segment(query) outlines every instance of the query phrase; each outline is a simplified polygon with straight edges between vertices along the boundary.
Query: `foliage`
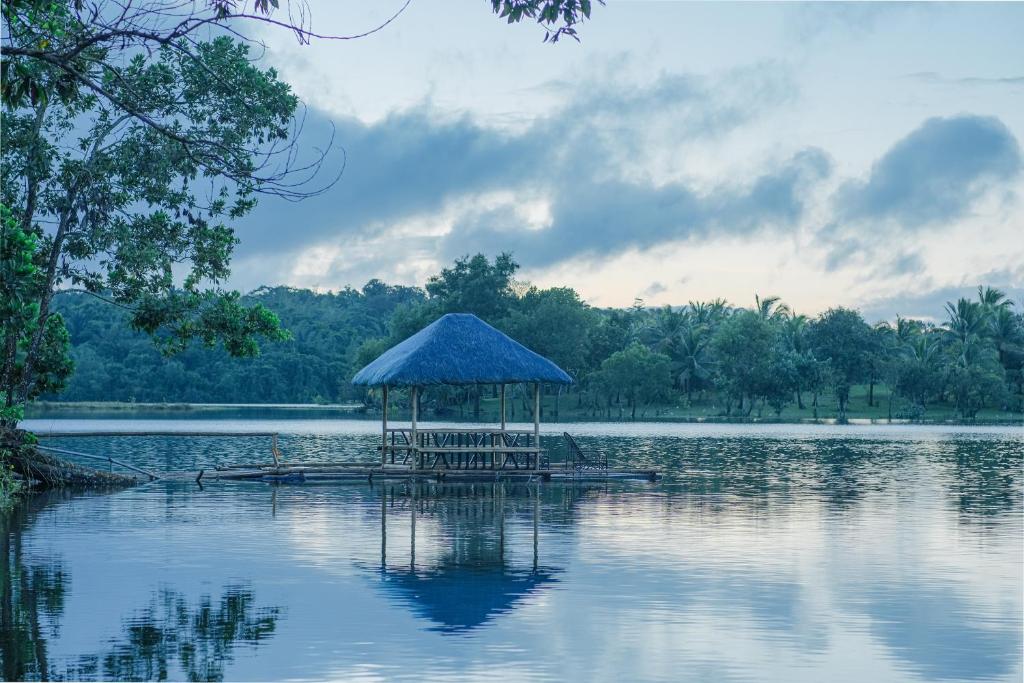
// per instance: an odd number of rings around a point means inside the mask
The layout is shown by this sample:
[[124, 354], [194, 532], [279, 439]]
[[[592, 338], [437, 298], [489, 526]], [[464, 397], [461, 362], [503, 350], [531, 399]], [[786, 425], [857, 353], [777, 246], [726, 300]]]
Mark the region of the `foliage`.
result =
[[634, 342], [624, 350], [613, 353], [609, 358], [602, 362], [597, 378], [597, 383], [607, 395], [622, 393], [626, 396], [628, 405], [631, 409], [631, 416], [635, 420], [638, 404], [647, 405], [667, 398], [672, 384], [670, 370], [670, 359], [666, 355], [652, 351], [638, 342]]
[[728, 395], [739, 400], [742, 407], [744, 397], [748, 399], [747, 414], [751, 412], [755, 398], [766, 395], [771, 389], [771, 378], [772, 365], [776, 362], [777, 336], [768, 319], [763, 316], [760, 311], [741, 311], [727, 318], [718, 328], [711, 343], [717, 362], [718, 383]]
[[[432, 279], [433, 293], [412, 287], [391, 286], [374, 279], [361, 288], [322, 294], [289, 288], [261, 288], [240, 300], [240, 305], [259, 304], [275, 312], [293, 337], [265, 345], [259, 357], [234, 360], [222, 349], [188, 348], [169, 359], [162, 357], [143, 334], [121, 329], [129, 314], [83, 293], [61, 293], [54, 306], [66, 320], [78, 369], [62, 393], [49, 396], [75, 400], [289, 403], [362, 401], [374, 408], [380, 397], [349, 385], [350, 376], [385, 350], [459, 305], [473, 305], [477, 312], [490, 311], [490, 323], [558, 363], [579, 381], [569, 391], [575, 398], [575, 412], [609, 416], [614, 408], [629, 416], [681, 404], [707, 415], [761, 416], [762, 412], [813, 417], [832, 416], [831, 401], [823, 413], [824, 395], [835, 395], [836, 418], [871, 409], [871, 392], [852, 391], [875, 370], [885, 405], [874, 416], [919, 417], [953, 407], [967, 420], [981, 409], [1019, 411], [1021, 315], [1009, 305], [993, 308], [977, 326], [967, 354], [962, 353], [955, 319], [943, 327], [903, 318], [872, 328], [854, 311], [837, 308], [810, 319], [772, 302], [771, 307], [732, 308], [725, 301], [695, 302], [676, 308], [599, 309], [587, 305], [572, 288], [545, 288], [514, 282], [515, 261], [477, 256], [461, 259]], [[497, 394], [472, 388], [430, 388], [423, 395], [423, 410], [449, 415]], [[527, 412], [530, 403], [525, 395], [514, 406]], [[394, 392], [392, 401], [407, 401], [403, 392]]]
[[513, 277], [518, 267], [509, 253], [503, 253], [496, 257], [492, 263], [482, 254], [457, 259], [452, 267], [443, 269], [427, 281], [426, 290], [433, 308], [432, 314], [440, 315], [452, 312], [472, 313], [490, 323], [506, 317], [515, 298], [513, 291]]
[[[251, 4], [234, 0], [210, 0], [200, 3], [169, 0], [136, 0], [127, 4], [102, 0], [7, 0], [0, 5], [3, 29], [0, 51], [4, 59], [0, 83], [0, 98], [7, 107], [36, 106], [57, 98], [67, 103], [86, 92], [147, 122], [145, 113], [133, 111], [133, 99], [110, 89], [111, 78], [120, 80], [123, 55], [147, 53], [170, 47], [183, 56], [200, 62], [203, 56], [194, 48], [219, 27], [247, 42], [246, 29], [263, 27], [291, 31], [302, 45], [315, 40], [350, 40], [365, 37], [384, 28], [405, 12], [407, 1], [396, 13], [372, 29], [350, 36], [313, 31], [309, 23], [311, 12], [305, 0], [286, 0], [284, 9], [279, 0], [256, 0]], [[532, 18], [544, 30], [544, 42], [555, 43], [565, 35], [579, 41], [576, 27], [591, 16], [592, 0], [490, 0], [493, 12], [511, 24]], [[210, 80], [217, 80], [218, 72], [210, 69]]]
[[[570, 37], [578, 41], [579, 37], [575, 27], [590, 17], [592, 9], [592, 0], [491, 0], [492, 8], [495, 14], [507, 20], [509, 24], [519, 22], [525, 19], [533, 19], [545, 29], [544, 42], [556, 43], [561, 37]], [[604, 4], [604, 0], [597, 0], [600, 4]]]
[[871, 329], [864, 321], [859, 312], [841, 307], [828, 310], [812, 323], [809, 332], [810, 344], [817, 358], [828, 362], [838, 406], [838, 417], [841, 421], [846, 419], [846, 413], [851, 386], [865, 380], [869, 369], [871, 341]]
[[193, 46], [200, 61], [167, 45], [152, 55], [134, 54], [116, 76], [103, 75], [105, 90], [131, 102], [130, 113], [94, 96], [80, 93], [66, 101], [38, 101], [35, 106], [3, 111], [4, 145], [0, 163], [3, 202], [10, 212], [4, 219], [5, 267], [23, 273], [14, 279], [19, 290], [3, 310], [4, 354], [0, 384], [9, 409], [45, 391], [56, 391], [71, 369], [66, 354], [67, 336], [62, 319], [50, 309], [54, 289], [75, 286], [128, 311], [129, 325], [155, 337], [166, 352], [180, 351], [194, 340], [211, 347], [221, 344], [231, 355], [250, 356], [258, 352], [257, 339], [284, 340], [276, 315], [259, 305], [242, 306], [239, 294], [222, 290], [217, 284], [225, 278], [236, 239], [231, 224], [255, 205], [255, 195], [273, 181], [261, 175], [257, 150], [286, 142], [297, 101], [272, 70], [262, 71], [250, 62], [247, 46], [222, 38]]
[[[0, 387], [0, 426], [12, 426], [21, 418], [24, 399], [31, 400], [43, 393], [59, 391], [74, 368], [69, 353], [69, 339], [62, 317], [56, 313], [40, 321], [38, 294], [41, 286], [42, 272], [36, 264], [39, 239], [35, 233], [24, 230], [5, 205], [0, 202], [0, 331], [2, 335], [3, 361], [2, 376], [5, 380]], [[17, 394], [19, 389], [24, 392], [22, 401]]]

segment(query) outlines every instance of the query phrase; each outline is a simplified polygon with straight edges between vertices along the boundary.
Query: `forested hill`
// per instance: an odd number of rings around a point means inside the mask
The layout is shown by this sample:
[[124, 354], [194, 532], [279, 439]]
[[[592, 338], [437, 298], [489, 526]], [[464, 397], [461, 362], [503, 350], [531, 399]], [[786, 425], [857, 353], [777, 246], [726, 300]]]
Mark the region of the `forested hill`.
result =
[[353, 372], [352, 362], [360, 345], [368, 339], [386, 336], [388, 323], [397, 305], [423, 300], [421, 289], [386, 286], [374, 280], [361, 290], [346, 289], [337, 293], [319, 294], [311, 291], [283, 287], [259, 289], [248, 296], [273, 310], [293, 336], [290, 341], [265, 344], [256, 358], [231, 358], [226, 352], [197, 346], [170, 357], [163, 356], [148, 336], [129, 329], [127, 312], [84, 293], [62, 293], [56, 300], [56, 308], [64, 317], [70, 334], [76, 367], [66, 389], [56, 398], [71, 401], [188, 402], [338, 402], [355, 397], [348, 382]]
[[[238, 360], [217, 349], [193, 348], [166, 358], [146, 336], [129, 330], [126, 312], [86, 293], [61, 293], [56, 304], [68, 327], [76, 368], [64, 392], [51, 398], [70, 401], [294, 403], [374, 400], [373, 396], [348, 384], [353, 373], [388, 348], [447, 312], [472, 312], [560, 365], [578, 380], [560, 404], [579, 417], [642, 416], [669, 408], [707, 415], [817, 417], [854, 415], [922, 417], [939, 414], [1018, 418], [1021, 410], [1024, 355], [1024, 317], [999, 290], [979, 287], [977, 298], [949, 302], [941, 325], [906, 319], [871, 325], [856, 311], [837, 307], [812, 318], [795, 313], [775, 297], [757, 297], [745, 307], [718, 300], [661, 308], [597, 309], [589, 306], [570, 288], [537, 289], [514, 279], [517, 264], [505, 253], [492, 261], [481, 255], [459, 260], [430, 279], [424, 289], [387, 285], [375, 279], [362, 288], [324, 294], [284, 287], [259, 289], [247, 297], [277, 313], [291, 340], [264, 343], [260, 356]], [[434, 389], [425, 393], [423, 409], [443, 415], [471, 402], [478, 411], [482, 392], [470, 389]]]

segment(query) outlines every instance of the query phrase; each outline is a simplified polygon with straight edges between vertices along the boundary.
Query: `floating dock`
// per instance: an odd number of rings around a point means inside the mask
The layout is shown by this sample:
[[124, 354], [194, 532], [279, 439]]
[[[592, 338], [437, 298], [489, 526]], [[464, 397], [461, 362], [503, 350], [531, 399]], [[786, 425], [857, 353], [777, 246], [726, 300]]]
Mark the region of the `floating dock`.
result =
[[162, 479], [194, 480], [200, 483], [215, 481], [259, 481], [271, 483], [294, 484], [339, 481], [359, 481], [418, 480], [454, 483], [461, 482], [502, 481], [586, 482], [616, 480], [636, 480], [655, 481], [661, 478], [656, 470], [638, 469], [571, 470], [561, 468], [520, 470], [506, 468], [470, 470], [460, 469], [415, 469], [407, 467], [383, 467], [374, 463], [323, 463], [325, 464], [257, 465], [244, 465], [201, 470], [197, 472], [175, 472], [162, 475]]
[[111, 457], [43, 445], [37, 447], [52, 452], [106, 462], [112, 470], [115, 464], [151, 479], [206, 482], [219, 481], [261, 481], [271, 483], [293, 484], [338, 481], [433, 481], [450, 483], [500, 481], [533, 482], [600, 482], [612, 480], [637, 480], [656, 481], [661, 478], [658, 470], [609, 467], [606, 456], [583, 450], [569, 434], [562, 434], [568, 445], [568, 457], [564, 462], [552, 463], [538, 444], [535, 433], [479, 430], [426, 430], [418, 434], [406, 435], [411, 430], [394, 429], [387, 431], [394, 436], [380, 448], [384, 462], [329, 462], [309, 463], [285, 462], [278, 448], [278, 434], [274, 432], [194, 432], [190, 431], [86, 432], [51, 432], [38, 434], [41, 438], [116, 436], [270, 437], [272, 462], [219, 466], [187, 471], [153, 472]]

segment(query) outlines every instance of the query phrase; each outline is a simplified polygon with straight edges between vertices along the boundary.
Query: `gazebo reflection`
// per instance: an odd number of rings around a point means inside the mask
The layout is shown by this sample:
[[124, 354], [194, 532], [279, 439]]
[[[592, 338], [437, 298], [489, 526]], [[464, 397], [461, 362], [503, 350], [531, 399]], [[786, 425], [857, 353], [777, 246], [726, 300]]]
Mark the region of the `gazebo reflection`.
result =
[[[562, 569], [541, 561], [540, 525], [541, 495], [551, 495], [536, 484], [490, 483], [466, 485], [425, 483], [384, 487], [381, 499], [381, 538], [379, 567], [375, 568], [383, 591], [432, 624], [430, 629], [446, 633], [465, 633], [482, 626], [555, 585]], [[430, 553], [417, 554], [417, 522], [421, 527], [428, 522], [436, 533], [430, 540]], [[402, 536], [388, 535], [389, 517], [402, 519]], [[532, 551], [523, 547], [524, 529], [532, 541]], [[508, 542], [513, 534], [517, 542]]]

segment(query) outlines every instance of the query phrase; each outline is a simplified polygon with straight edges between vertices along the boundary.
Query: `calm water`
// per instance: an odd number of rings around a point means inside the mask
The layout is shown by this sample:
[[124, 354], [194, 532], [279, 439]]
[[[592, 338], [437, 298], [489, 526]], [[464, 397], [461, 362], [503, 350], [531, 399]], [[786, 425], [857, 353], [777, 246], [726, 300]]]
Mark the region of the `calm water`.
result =
[[[1020, 428], [768, 426], [587, 424], [571, 426], [584, 446], [606, 451], [613, 463], [658, 467], [666, 473], [664, 482], [587, 486], [495, 484], [424, 486], [351, 484], [276, 486], [260, 483], [158, 483], [107, 495], [52, 494], [33, 498], [4, 519], [2, 666], [4, 678], [170, 679], [400, 679], [821, 681], [1022, 680], [1024, 433]], [[32, 429], [280, 430], [285, 456], [305, 460], [371, 459], [378, 424], [282, 414], [268, 419], [34, 420]], [[119, 456], [145, 467], [174, 470], [268, 459], [268, 439], [158, 438], [60, 439], [61, 447]], [[544, 437], [558, 458], [560, 427]]]

